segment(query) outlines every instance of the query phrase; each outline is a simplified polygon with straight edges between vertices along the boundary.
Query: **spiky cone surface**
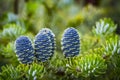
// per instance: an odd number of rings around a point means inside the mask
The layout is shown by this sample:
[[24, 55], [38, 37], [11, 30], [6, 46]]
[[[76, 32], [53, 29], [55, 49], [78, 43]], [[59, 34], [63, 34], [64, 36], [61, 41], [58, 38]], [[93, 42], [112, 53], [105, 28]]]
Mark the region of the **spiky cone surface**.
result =
[[61, 43], [62, 45], [63, 54], [64, 54], [66, 58], [73, 57], [78, 55], [80, 51], [80, 39], [78, 38], [80, 38], [78, 33], [76, 29], [71, 27], [72, 28], [67, 28], [64, 32]]
[[16, 39], [15, 44], [15, 51], [17, 55], [19, 61], [24, 64], [29, 64], [33, 62], [34, 58], [34, 51], [31, 40], [27, 37], [25, 36], [20, 36], [20, 37]]
[[40, 33], [46, 32], [46, 36], [47, 34], [48, 36], [51, 41], [52, 46], [52, 50], [51, 53], [52, 53], [51, 57], [52, 57], [56, 48], [55, 35], [49, 28], [42, 28], [44, 29], [40, 30], [39, 34]]
[[35, 39], [34, 44], [36, 55], [36, 59], [39, 61], [44, 62], [48, 60], [53, 56], [55, 49], [55, 36], [53, 32], [49, 29], [48, 28], [44, 28], [41, 30], [40, 31], [36, 36]]

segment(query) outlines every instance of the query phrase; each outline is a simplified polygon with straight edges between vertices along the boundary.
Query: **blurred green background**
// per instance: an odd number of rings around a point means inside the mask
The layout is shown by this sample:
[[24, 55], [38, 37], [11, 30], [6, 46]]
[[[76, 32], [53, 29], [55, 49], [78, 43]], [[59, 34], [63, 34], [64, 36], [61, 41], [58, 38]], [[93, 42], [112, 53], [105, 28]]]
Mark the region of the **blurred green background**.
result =
[[28, 36], [33, 40], [34, 40], [34, 36], [38, 33], [41, 28], [45, 28], [45, 27], [49, 28], [55, 33], [56, 37], [57, 44], [57, 48], [56, 52], [62, 54], [60, 42], [63, 31], [68, 27], [75, 27], [79, 32], [81, 37], [87, 37], [84, 35], [92, 35], [91, 30], [93, 25], [94, 27], [95, 23], [95, 22], [102, 18], [107, 17], [105, 18], [110, 18], [117, 24], [117, 28], [116, 33], [119, 34], [120, 34], [120, 0], [0, 0], [0, 66], [2, 66], [6, 64], [11, 64], [16, 65], [19, 63], [15, 54], [14, 49], [14, 42], [16, 38], [22, 35], [24, 35]]

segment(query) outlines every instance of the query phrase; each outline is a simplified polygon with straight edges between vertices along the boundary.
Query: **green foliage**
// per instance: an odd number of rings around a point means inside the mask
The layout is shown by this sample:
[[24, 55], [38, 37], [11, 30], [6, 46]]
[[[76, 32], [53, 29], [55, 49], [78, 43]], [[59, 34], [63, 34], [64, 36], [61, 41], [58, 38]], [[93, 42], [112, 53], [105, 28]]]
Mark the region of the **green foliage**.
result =
[[22, 80], [20, 79], [24, 80], [28, 79], [26, 80], [32, 80], [41, 79], [42, 76], [44, 72], [44, 70], [43, 66], [35, 63], [34, 63], [30, 65], [26, 65], [20, 64], [18, 66], [14, 67], [12, 65], [8, 66], [8, 65], [2, 67], [2, 73], [0, 73], [1, 78], [0, 76], [0, 79], [2, 80], [6, 80], [4, 79], [9, 80]]
[[[8, 24], [4, 26], [3, 31], [0, 32], [0, 38], [1, 38], [0, 42], [8, 41], [7, 40], [9, 41], [12, 40], [14, 40], [21, 35], [25, 34], [26, 30], [23, 28], [15, 24]], [[2, 40], [3, 41], [1, 41], [1, 40]]]
[[109, 35], [111, 35], [111, 33], [115, 32], [116, 28], [116, 26], [113, 21], [109, 18], [105, 18], [103, 19], [99, 20], [101, 21], [96, 22], [96, 28], [93, 29], [94, 34], [96, 34], [98, 36], [105, 36], [105, 37]]
[[12, 80], [13, 78], [13, 80], [17, 79], [18, 75], [19, 77], [21, 72], [19, 71], [20, 69], [15, 68], [11, 65], [9, 66], [8, 66], [4, 67], [6, 66], [2, 67], [3, 72], [2, 70], [2, 73], [0, 75], [1, 75], [1, 79], [8, 79]]
[[113, 56], [113, 58], [111, 60], [111, 66], [108, 67], [114, 66], [112, 67], [113, 69], [110, 68], [112, 72], [112, 73], [110, 74], [115, 75], [111, 77], [111, 79], [118, 80], [120, 79], [120, 74], [119, 76], [120, 72], [120, 55], [116, 54], [118, 55]]
[[114, 36], [116, 37], [110, 38], [106, 41], [106, 45], [103, 46], [105, 51], [104, 52], [105, 55], [108, 56], [115, 55], [116, 54], [120, 54], [120, 40], [118, 36]]
[[17, 59], [16, 54], [15, 56], [15, 52], [14, 49], [15, 51], [14, 46], [14, 42], [10, 42], [5, 46], [1, 47], [1, 51], [0, 49], [1, 54], [3, 57], [4, 58], [9, 59], [7, 60], [11, 63], [15, 63], [18, 62]]
[[78, 26], [82, 23], [84, 19], [83, 20], [83, 15], [82, 17], [79, 13], [79, 15], [77, 15], [71, 19], [68, 20], [67, 25], [68, 26], [73, 26], [77, 27]]
[[70, 71], [76, 76], [81, 77], [79, 76], [88, 77], [94, 76], [95, 77], [102, 75], [100, 74], [105, 74], [107, 67], [106, 63], [105, 65], [105, 61], [99, 54], [91, 53], [93, 54], [88, 54], [80, 56], [78, 59], [74, 59], [70, 61], [72, 62], [68, 64], [67, 63], [68, 71]]
[[82, 75], [86, 77], [91, 76], [99, 76], [101, 74], [105, 74], [107, 66], [105, 63], [105, 61], [100, 55], [96, 54], [92, 53], [94, 54], [89, 54], [82, 57], [79, 62], [80, 67]]
[[14, 51], [14, 42], [9, 42], [6, 46], [5, 48], [4, 46], [2, 52], [4, 53], [1, 53], [7, 57], [17, 57], [13, 54], [15, 54]]

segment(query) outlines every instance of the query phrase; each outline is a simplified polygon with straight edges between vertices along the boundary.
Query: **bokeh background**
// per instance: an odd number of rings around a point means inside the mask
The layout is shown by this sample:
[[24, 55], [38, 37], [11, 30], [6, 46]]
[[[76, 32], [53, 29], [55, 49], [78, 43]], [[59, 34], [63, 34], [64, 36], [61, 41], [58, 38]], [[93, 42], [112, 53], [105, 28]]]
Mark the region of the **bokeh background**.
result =
[[34, 40], [34, 36], [38, 33], [41, 28], [49, 28], [54, 32], [56, 36], [57, 48], [56, 52], [60, 54], [62, 54], [61, 49], [61, 47], [60, 43], [62, 34], [66, 28], [71, 27], [72, 27], [76, 28], [79, 32], [81, 36], [81, 38], [84, 37], [89, 37], [88, 34], [90, 35], [91, 34], [92, 36], [91, 30], [92, 28], [99, 19], [104, 18], [110, 18], [117, 24], [117, 28], [116, 33], [119, 34], [120, 34], [120, 0], [0, 0], [0, 67], [6, 64], [11, 64], [15, 65], [19, 64], [19, 63], [15, 54], [14, 49], [14, 42], [18, 36], [24, 35], [28, 36], [33, 40]]

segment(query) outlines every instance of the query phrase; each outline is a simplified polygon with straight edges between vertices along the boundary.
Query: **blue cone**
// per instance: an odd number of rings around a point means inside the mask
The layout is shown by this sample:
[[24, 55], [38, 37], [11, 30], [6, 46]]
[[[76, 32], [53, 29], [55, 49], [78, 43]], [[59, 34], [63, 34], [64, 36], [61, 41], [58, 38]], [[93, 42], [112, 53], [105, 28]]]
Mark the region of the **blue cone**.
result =
[[34, 58], [34, 50], [31, 42], [29, 38], [25, 36], [20, 36], [22, 37], [17, 38], [15, 42], [15, 51], [17, 55], [19, 61], [24, 64], [29, 64], [33, 62]]
[[77, 56], [79, 54], [80, 50], [80, 42], [79, 35], [76, 29], [74, 28], [67, 28], [64, 32], [61, 43], [62, 45], [63, 54], [64, 54], [66, 58], [71, 57]]
[[55, 45], [56, 47], [55, 42], [55, 36], [53, 32], [49, 29], [48, 28], [44, 28], [41, 30], [40, 31], [36, 36], [35, 39], [34, 44], [36, 55], [37, 60], [43, 62], [47, 61], [49, 59], [53, 56], [55, 49]]

